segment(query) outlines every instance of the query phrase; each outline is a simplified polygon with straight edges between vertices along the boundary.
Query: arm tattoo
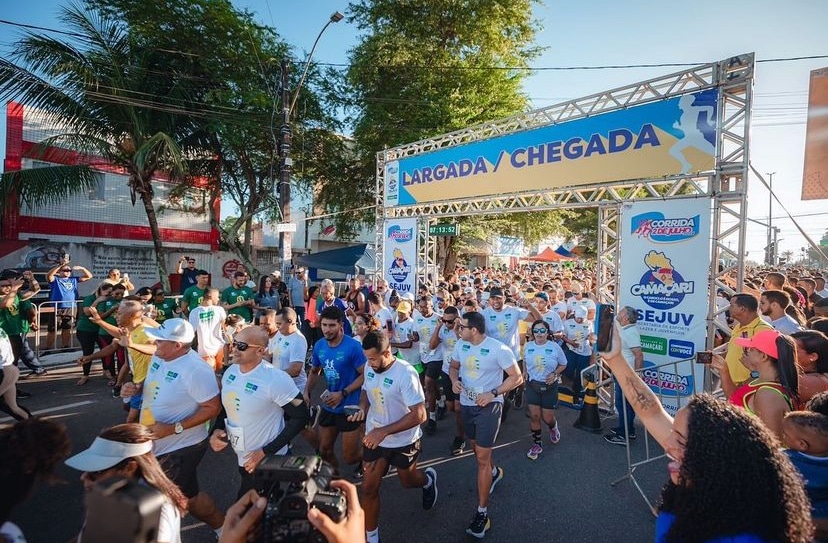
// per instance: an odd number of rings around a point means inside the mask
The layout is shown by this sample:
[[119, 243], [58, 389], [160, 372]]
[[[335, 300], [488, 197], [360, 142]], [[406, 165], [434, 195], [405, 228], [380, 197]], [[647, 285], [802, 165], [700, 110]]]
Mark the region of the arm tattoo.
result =
[[656, 405], [654, 393], [637, 376], [634, 375], [627, 378], [628, 390], [627, 399], [633, 406], [637, 406], [643, 411], [653, 409]]

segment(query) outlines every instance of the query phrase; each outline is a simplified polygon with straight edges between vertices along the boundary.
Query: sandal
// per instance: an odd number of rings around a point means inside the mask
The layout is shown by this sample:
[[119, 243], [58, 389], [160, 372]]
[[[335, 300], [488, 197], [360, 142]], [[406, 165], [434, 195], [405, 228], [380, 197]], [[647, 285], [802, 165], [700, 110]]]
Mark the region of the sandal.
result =
[[83, 376], [76, 382], [76, 386], [81, 386], [87, 384], [88, 380], [89, 382], [89, 377], [87, 376]]

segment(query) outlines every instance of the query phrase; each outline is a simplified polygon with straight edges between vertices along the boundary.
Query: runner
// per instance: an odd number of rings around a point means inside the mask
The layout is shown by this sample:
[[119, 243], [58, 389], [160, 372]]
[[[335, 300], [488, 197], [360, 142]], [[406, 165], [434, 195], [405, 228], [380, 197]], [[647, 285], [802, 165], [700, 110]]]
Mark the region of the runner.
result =
[[[504, 476], [503, 468], [495, 466], [492, 456], [492, 450], [499, 430], [504, 395], [523, 383], [523, 378], [513, 352], [510, 348], [486, 334], [487, 319], [478, 312], [469, 312], [462, 316], [459, 323], [461, 339], [456, 343], [452, 356], [450, 374], [453, 391], [460, 396], [461, 409], [466, 435], [471, 442], [477, 463], [478, 508], [474, 518], [465, 533], [482, 539], [491, 526], [487, 508], [490, 494]], [[502, 379], [504, 371], [508, 378]]]
[[343, 438], [342, 443], [343, 459], [346, 464], [355, 465], [354, 477], [362, 477], [361, 452], [360, 441], [362, 437], [361, 423], [348, 420], [344, 410], [344, 405], [357, 405], [359, 401], [359, 392], [364, 380], [363, 371], [365, 363], [365, 356], [359, 343], [351, 337], [345, 334], [343, 323], [346, 316], [338, 307], [328, 307], [323, 310], [320, 316], [320, 322], [324, 340], [318, 341], [314, 347], [312, 357], [312, 369], [308, 379], [304, 394], [305, 402], [310, 404], [310, 397], [322, 373], [326, 382], [326, 388], [320, 397], [322, 401], [322, 411], [319, 417], [320, 437], [319, 452], [322, 458], [338, 470], [339, 463], [333, 448], [338, 435], [342, 433]]
[[426, 403], [428, 414], [425, 430], [428, 435], [432, 435], [436, 432], [437, 420], [436, 408], [439, 395], [438, 380], [441, 372], [443, 363], [442, 354], [430, 346], [430, 341], [443, 315], [433, 311], [432, 298], [429, 294], [418, 298], [418, 310], [414, 318], [414, 329], [417, 335], [420, 361], [424, 368], [425, 377], [424, 381], [426, 397]]
[[550, 443], [557, 444], [560, 440], [560, 433], [555, 415], [558, 399], [558, 386], [560, 375], [566, 367], [567, 360], [560, 346], [551, 339], [551, 331], [548, 323], [543, 320], [536, 320], [531, 327], [532, 340], [526, 344], [524, 350], [528, 379], [526, 395], [530, 417], [530, 429], [533, 443], [527, 454], [528, 459], [535, 460], [543, 451], [541, 436], [541, 417], [549, 429]]
[[284, 372], [263, 360], [267, 347], [267, 332], [257, 327], [250, 326], [239, 331], [235, 336], [230, 354], [231, 365], [223, 375], [221, 395], [223, 409], [210, 438], [210, 447], [217, 452], [223, 450], [229, 444], [236, 452], [241, 480], [237, 498], [255, 487], [253, 474], [256, 468], [267, 455], [288, 455], [288, 446], [291, 440], [302, 431], [308, 419], [308, 410], [300, 392], [291, 378]]
[[458, 456], [464, 452], [466, 445], [464, 429], [458, 395], [452, 390], [451, 381], [449, 376], [451, 359], [454, 347], [458, 339], [459, 321], [459, 312], [457, 307], [447, 307], [430, 340], [430, 347], [441, 352], [443, 360], [441, 370], [440, 381], [445, 400], [446, 409], [455, 413], [456, 434], [450, 449], [452, 456]]
[[366, 421], [366, 434], [363, 440], [363, 454], [364, 478], [362, 485], [362, 505], [365, 511], [366, 543], [380, 543], [378, 523], [380, 508], [379, 490], [382, 480], [391, 466], [395, 467], [401, 484], [405, 488], [422, 488], [422, 505], [425, 510], [431, 509], [436, 503], [438, 494], [436, 471], [430, 467], [423, 471], [417, 468], [417, 462], [421, 449], [421, 424], [426, 418], [425, 397], [416, 371], [406, 361], [396, 358], [392, 353], [387, 335], [381, 331], [368, 332], [362, 343], [367, 363], [358, 412], [348, 417], [349, 422]]

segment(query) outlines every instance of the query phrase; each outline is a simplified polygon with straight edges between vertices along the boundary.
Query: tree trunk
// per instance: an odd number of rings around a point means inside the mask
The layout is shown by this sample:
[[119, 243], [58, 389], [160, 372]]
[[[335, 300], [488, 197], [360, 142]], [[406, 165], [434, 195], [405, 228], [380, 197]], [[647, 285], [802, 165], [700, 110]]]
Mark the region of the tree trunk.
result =
[[160, 277], [162, 287], [166, 293], [170, 293], [170, 286], [165, 257], [166, 256], [162, 241], [156, 213], [153, 203], [153, 191], [150, 177], [144, 179], [137, 175], [133, 186], [139, 190], [141, 200], [144, 206], [151, 232], [155, 252], [157, 269]]
[[455, 247], [456, 236], [446, 236], [444, 237], [439, 237], [437, 241], [437, 250], [438, 254], [437, 258], [440, 265], [441, 273], [443, 277], [448, 277], [454, 270], [457, 260], [457, 255]]

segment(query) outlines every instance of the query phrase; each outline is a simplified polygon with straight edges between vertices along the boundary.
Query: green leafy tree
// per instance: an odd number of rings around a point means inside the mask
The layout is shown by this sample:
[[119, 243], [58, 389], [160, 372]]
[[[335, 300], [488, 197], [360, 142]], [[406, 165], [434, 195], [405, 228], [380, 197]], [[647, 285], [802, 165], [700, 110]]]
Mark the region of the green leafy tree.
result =
[[521, 88], [529, 63], [541, 51], [532, 44], [539, 26], [531, 17], [534, 0], [473, 0], [462, 2], [423, 0], [362, 0], [349, 5], [349, 22], [366, 33], [360, 43], [349, 53], [350, 65], [339, 90], [347, 98], [346, 109], [353, 123], [354, 159], [345, 179], [330, 179], [319, 189], [318, 200], [329, 211], [362, 210], [338, 215], [337, 234], [354, 233], [359, 226], [373, 221], [376, 183], [376, 153], [386, 147], [392, 147], [524, 111], [529, 103]]
[[[169, 54], [133, 38], [124, 24], [87, 5], [72, 5], [61, 9], [59, 17], [64, 29], [72, 33], [72, 38], [60, 39], [29, 32], [13, 46], [12, 60], [0, 59], [0, 99], [16, 99], [42, 113], [49, 122], [65, 129], [63, 133], [44, 140], [39, 148], [56, 147], [80, 152], [92, 161], [101, 159], [126, 171], [134, 203], [139, 199], [145, 210], [154, 245], [158, 271], [165, 288], [169, 286], [163, 246], [157, 218], [152, 178], [162, 173], [175, 180], [184, 178], [188, 170], [187, 158], [197, 155], [205, 121], [184, 108], [194, 99], [191, 82], [168, 69]], [[88, 189], [94, 176], [89, 164], [32, 169], [4, 174], [2, 180], [3, 209], [20, 202], [36, 207]]]
[[[204, 177], [218, 181], [210, 184], [213, 202], [224, 198], [238, 210], [238, 220], [227, 226], [215, 214], [211, 215], [211, 223], [220, 233], [223, 244], [236, 253], [249, 269], [256, 270], [252, 260], [252, 228], [254, 220], [281, 221], [279, 210], [279, 136], [282, 109], [280, 81], [280, 61], [286, 58], [291, 65], [289, 87], [297, 89], [301, 68], [291, 48], [279, 36], [275, 29], [259, 25], [250, 11], [236, 8], [227, 0], [157, 0], [148, 4], [145, 0], [92, 0], [102, 10], [128, 22], [132, 31], [157, 48], [171, 53], [170, 63], [179, 71], [198, 82], [205, 105], [213, 112], [204, 147], [209, 150], [210, 160], [203, 160], [197, 171]], [[309, 191], [317, 180], [345, 174], [339, 166], [343, 149], [341, 139], [336, 134], [340, 127], [329, 98], [336, 92], [315, 66], [311, 65], [297, 99], [291, 121], [293, 133], [292, 155], [294, 170], [291, 186], [294, 190]]]

